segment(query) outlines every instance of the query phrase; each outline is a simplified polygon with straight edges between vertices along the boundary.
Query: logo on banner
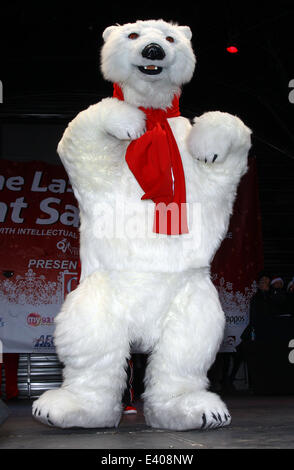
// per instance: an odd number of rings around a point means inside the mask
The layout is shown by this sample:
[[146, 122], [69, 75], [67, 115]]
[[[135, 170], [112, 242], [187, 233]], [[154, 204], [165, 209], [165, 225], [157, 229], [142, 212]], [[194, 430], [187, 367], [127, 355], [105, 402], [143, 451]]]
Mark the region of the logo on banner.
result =
[[39, 349], [43, 350], [46, 349], [50, 349], [48, 350], [54, 349], [54, 340], [53, 335], [42, 335], [38, 338], [35, 338], [33, 341], [33, 349]]
[[248, 322], [248, 316], [246, 315], [230, 315], [232, 316], [226, 315], [226, 322], [230, 325], [232, 326], [233, 325], [237, 326], [244, 325]]
[[67, 240], [67, 238], [64, 238], [56, 244], [57, 249], [61, 250], [64, 253], [68, 253], [74, 256], [78, 256], [79, 254], [79, 248], [75, 247], [71, 245], [70, 241]]
[[35, 327], [42, 326], [52, 326], [54, 322], [54, 316], [50, 317], [42, 317], [40, 314], [36, 313], [30, 313], [27, 317], [27, 323], [31, 326]]
[[27, 322], [29, 326], [33, 326], [36, 327], [40, 325], [42, 318], [40, 317], [42, 316], [37, 313], [30, 313], [27, 317]]

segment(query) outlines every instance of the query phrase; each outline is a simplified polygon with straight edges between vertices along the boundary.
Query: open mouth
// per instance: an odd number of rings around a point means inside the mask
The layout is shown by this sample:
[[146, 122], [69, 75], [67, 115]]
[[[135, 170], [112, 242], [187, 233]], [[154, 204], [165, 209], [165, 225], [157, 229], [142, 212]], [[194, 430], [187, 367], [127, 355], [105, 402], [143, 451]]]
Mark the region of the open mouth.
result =
[[150, 75], [156, 75], [161, 73], [162, 71], [162, 67], [160, 67], [153, 65], [149, 65], [147, 66], [138, 66], [138, 69], [143, 73]]

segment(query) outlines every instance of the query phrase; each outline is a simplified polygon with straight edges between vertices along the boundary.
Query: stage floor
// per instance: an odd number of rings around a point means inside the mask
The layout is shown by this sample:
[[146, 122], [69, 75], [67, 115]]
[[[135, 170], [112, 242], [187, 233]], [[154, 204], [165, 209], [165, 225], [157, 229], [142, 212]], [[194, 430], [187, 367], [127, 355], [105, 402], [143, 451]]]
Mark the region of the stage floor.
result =
[[268, 397], [254, 396], [231, 396], [224, 397], [232, 416], [232, 422], [230, 427], [204, 431], [199, 430], [180, 432], [148, 428], [145, 423], [141, 403], [137, 401], [138, 415], [124, 415], [118, 429], [84, 429], [80, 428], [66, 429], [60, 429], [46, 426], [38, 422], [31, 417], [31, 400], [18, 400], [8, 404], [11, 416], [0, 426], [0, 449], [171, 449], [188, 449], [192, 450], [203, 449], [248, 449], [252, 448], [267, 449], [273, 448], [278, 449], [294, 448], [294, 396], [272, 396]]

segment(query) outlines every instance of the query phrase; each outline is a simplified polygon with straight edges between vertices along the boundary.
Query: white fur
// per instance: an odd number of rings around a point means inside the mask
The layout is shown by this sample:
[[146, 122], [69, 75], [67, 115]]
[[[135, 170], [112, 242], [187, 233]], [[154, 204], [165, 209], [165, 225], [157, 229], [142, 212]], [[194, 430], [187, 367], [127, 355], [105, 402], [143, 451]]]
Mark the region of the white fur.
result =
[[[120, 83], [126, 101], [107, 98], [83, 111], [69, 124], [58, 147], [58, 151], [71, 180], [80, 208], [80, 251], [82, 266], [81, 282], [77, 289], [68, 296], [56, 321], [55, 342], [60, 359], [65, 363], [63, 386], [58, 390], [46, 392], [33, 406], [34, 415], [43, 422], [63, 427], [79, 426], [88, 427], [118, 426], [121, 414], [121, 398], [126, 379], [125, 364], [130, 352], [130, 344], [134, 343], [144, 351], [151, 351], [145, 379], [144, 408], [147, 424], [151, 426], [180, 430], [229, 425], [230, 417], [225, 405], [218, 396], [208, 391], [207, 372], [214, 360], [222, 339], [225, 320], [216, 291], [210, 279], [209, 266], [214, 255], [226, 233], [238, 184], [247, 167], [247, 154], [250, 147], [250, 131], [239, 118], [220, 112], [209, 112], [195, 119], [193, 127], [185, 117], [168, 119], [180, 151], [185, 172], [187, 201], [190, 205], [197, 202], [201, 217], [189, 221], [189, 234], [177, 236], [151, 235], [154, 205], [151, 201], [141, 201], [142, 191], [123, 158], [129, 142], [145, 132], [145, 116], [138, 106], [167, 108], [171, 103], [174, 93], [180, 93], [180, 86], [191, 79], [195, 64], [190, 42], [191, 33], [189, 28], [154, 20], [106, 28], [104, 34], [105, 44], [102, 50], [102, 70], [106, 79]], [[141, 56], [142, 48], [151, 42], [160, 44], [166, 54], [162, 62], [163, 70], [160, 75], [145, 75], [137, 69], [137, 65], [146, 65], [148, 61]], [[124, 210], [124, 226], [137, 229], [146, 226], [146, 230], [130, 237], [116, 233], [101, 238], [101, 226], [113, 226], [113, 215], [120, 217]], [[127, 37], [135, 31], [141, 36], [133, 40]], [[166, 36], [174, 36], [175, 43], [166, 42]]]

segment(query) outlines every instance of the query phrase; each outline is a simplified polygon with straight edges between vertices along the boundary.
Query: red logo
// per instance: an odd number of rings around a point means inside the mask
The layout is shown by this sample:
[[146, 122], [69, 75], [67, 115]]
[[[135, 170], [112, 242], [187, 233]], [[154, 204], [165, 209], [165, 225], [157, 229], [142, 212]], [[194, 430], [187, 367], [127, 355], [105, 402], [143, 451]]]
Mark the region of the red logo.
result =
[[31, 326], [35, 326], [33, 327], [39, 326], [42, 320], [42, 316], [37, 313], [30, 313], [27, 317], [27, 323]]

